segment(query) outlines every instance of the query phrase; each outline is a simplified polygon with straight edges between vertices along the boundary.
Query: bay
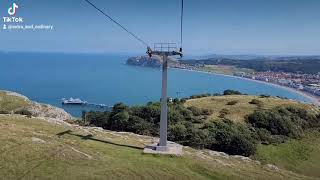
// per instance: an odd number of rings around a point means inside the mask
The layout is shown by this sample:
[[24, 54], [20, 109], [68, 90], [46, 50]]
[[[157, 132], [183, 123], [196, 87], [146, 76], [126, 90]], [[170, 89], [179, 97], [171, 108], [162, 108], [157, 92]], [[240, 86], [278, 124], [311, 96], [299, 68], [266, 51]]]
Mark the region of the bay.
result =
[[[130, 66], [125, 64], [126, 59], [131, 56], [118, 54], [75, 54], [53, 53], [11, 53], [0, 53], [0, 89], [14, 91], [25, 95], [35, 101], [61, 107], [74, 116], [81, 116], [81, 110], [105, 110], [100, 108], [87, 107], [83, 106], [62, 106], [61, 102], [61, 98], [80, 98], [86, 101], [99, 104], [113, 105], [118, 102], [122, 102], [131, 105], [141, 105], [151, 101], [157, 101], [160, 99], [161, 85], [161, 73], [160, 69]], [[168, 81], [168, 95], [171, 97], [186, 97], [194, 94], [209, 93], [221, 93], [227, 89], [231, 89], [240, 91], [244, 93], [256, 95], [265, 94], [276, 96], [280, 96], [304, 102], [310, 102], [307, 98], [297, 93], [281, 88], [270, 85], [242, 79], [220, 75], [186, 71], [184, 70], [170, 69]]]

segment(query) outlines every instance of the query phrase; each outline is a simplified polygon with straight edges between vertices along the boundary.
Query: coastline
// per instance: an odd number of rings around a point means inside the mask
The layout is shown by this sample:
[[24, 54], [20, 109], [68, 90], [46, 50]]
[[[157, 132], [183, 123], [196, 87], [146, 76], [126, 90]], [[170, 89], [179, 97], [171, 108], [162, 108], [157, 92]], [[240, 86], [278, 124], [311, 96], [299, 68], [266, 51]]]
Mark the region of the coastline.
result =
[[313, 104], [317, 106], [320, 106], [320, 97], [318, 97], [307, 92], [306, 92], [296, 89], [290, 87], [284, 86], [277, 84], [269, 82], [261, 81], [247, 78], [231, 75], [216, 73], [212, 72], [208, 72], [199, 70], [194, 70], [188, 69], [176, 68], [168, 67], [171, 69], [183, 70], [193, 72], [203, 73], [210, 74], [219, 75], [234, 78], [238, 78], [238, 79], [250, 81], [264, 84], [272, 86], [279, 88], [285, 89], [291, 92], [296, 93], [304, 97], [309, 100], [310, 100], [310, 104]]

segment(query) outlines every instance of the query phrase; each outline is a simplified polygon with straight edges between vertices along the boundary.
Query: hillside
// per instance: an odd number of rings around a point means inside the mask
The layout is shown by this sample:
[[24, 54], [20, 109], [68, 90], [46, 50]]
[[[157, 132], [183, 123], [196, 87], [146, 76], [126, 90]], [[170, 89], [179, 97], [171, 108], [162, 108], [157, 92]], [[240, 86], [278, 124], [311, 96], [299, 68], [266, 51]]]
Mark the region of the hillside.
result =
[[[307, 109], [314, 111], [318, 111], [316, 107], [306, 104], [298, 103], [300, 102], [274, 97], [262, 97], [258, 96], [240, 95], [230, 95], [226, 96], [215, 96], [205, 97], [193, 99], [189, 99], [185, 104], [186, 107], [194, 106], [211, 110], [212, 114], [208, 117], [211, 119], [222, 119], [219, 117], [223, 111], [226, 111], [224, 117], [234, 121], [241, 122], [244, 120], [245, 116], [250, 114], [259, 109], [270, 109], [279, 106], [291, 105]], [[255, 99], [261, 102], [260, 104], [249, 103], [254, 99]]]
[[[224, 153], [208, 150], [198, 150], [185, 146], [183, 149], [184, 153], [182, 157], [142, 154], [143, 146], [158, 141], [157, 138], [130, 133], [110, 131], [95, 127], [84, 127], [67, 123], [58, 118], [61, 111], [52, 111], [48, 115], [39, 117], [27, 116], [16, 114], [0, 114], [0, 179], [106, 179], [314, 179], [320, 176], [316, 173], [319, 166], [314, 166], [311, 173], [304, 173], [308, 166], [299, 166], [303, 169], [288, 168], [287, 163], [281, 156], [271, 159], [265, 148], [261, 146], [256, 157], [231, 156]], [[19, 109], [27, 109], [32, 110], [35, 103], [20, 95], [6, 92], [2, 92], [0, 100], [0, 108], [2, 112], [9, 111], [13, 112]], [[317, 159], [319, 153], [310, 153], [305, 159], [297, 162], [303, 162]], [[314, 152], [319, 152], [319, 146], [312, 146]], [[280, 145], [277, 152], [283, 152]], [[259, 159], [260, 161], [253, 160], [253, 158]], [[295, 153], [290, 157], [295, 157]], [[269, 164], [275, 163], [277, 166]], [[55, 116], [55, 112], [59, 113]]]
[[66, 113], [63, 109], [59, 108], [49, 105], [30, 101], [27, 97], [24, 96], [14, 92], [4, 91], [0, 91], [0, 114], [19, 114], [30, 115], [34, 117], [42, 118], [46, 118], [48, 120], [57, 120], [61, 121], [70, 119], [72, 118], [70, 114]]
[[[308, 176], [320, 178], [319, 167], [320, 169], [320, 129], [314, 129], [307, 132], [302, 138], [296, 139], [292, 139], [284, 143], [273, 145], [269, 145], [259, 144], [256, 153], [252, 158], [258, 160], [263, 163], [268, 163], [276, 165], [278, 167], [294, 172]], [[273, 97], [267, 97], [243, 95], [229, 95], [225, 96], [212, 96], [186, 100], [185, 106], [189, 107], [194, 106], [211, 110], [213, 113], [207, 119], [207, 121], [221, 119], [220, 115], [223, 110], [229, 112], [223, 117], [237, 122], [244, 123], [246, 116], [257, 110], [266, 109], [271, 109], [278, 106], [290, 106], [299, 107], [307, 110], [312, 113], [319, 113], [320, 111], [319, 107], [301, 103], [295, 101]], [[257, 100], [261, 103], [251, 104], [252, 100]]]
[[270, 165], [262, 165], [247, 158], [235, 157], [230, 157], [226, 155], [211, 151], [200, 151], [185, 147], [183, 157], [177, 157], [150, 155], [142, 154], [142, 149], [144, 145], [156, 140], [150, 137], [137, 135], [130, 133], [126, 133], [107, 131], [96, 128], [81, 128], [76, 126], [72, 126], [52, 124], [35, 118], [31, 119], [19, 116], [0, 115], [0, 153], [0, 169], [1, 179], [114, 179], [259, 179], [302, 179], [307, 178], [284, 170], [280, 170]]
[[315, 74], [319, 72], [320, 66], [320, 61], [318, 57], [309, 56], [311, 57], [282, 57], [274, 59], [266, 58], [258, 59], [244, 60], [228, 58], [213, 58], [197, 60], [183, 60], [179, 63], [190, 65], [194, 65], [198, 64], [205, 65], [218, 65], [233, 66], [238, 68], [242, 68], [251, 69], [255, 71], [262, 71], [285, 72], [291, 72], [293, 73], [300, 72], [308, 74]]

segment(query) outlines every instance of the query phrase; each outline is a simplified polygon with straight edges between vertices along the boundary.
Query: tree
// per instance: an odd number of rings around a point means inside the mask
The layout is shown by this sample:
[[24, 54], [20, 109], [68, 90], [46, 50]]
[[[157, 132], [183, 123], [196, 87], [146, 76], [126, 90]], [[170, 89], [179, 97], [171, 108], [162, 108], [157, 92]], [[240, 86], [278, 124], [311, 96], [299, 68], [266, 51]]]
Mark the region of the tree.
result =
[[112, 129], [117, 130], [123, 131], [129, 128], [128, 127], [129, 114], [126, 110], [122, 111], [118, 113], [111, 117], [112, 124], [111, 127]]
[[223, 95], [241, 95], [242, 93], [238, 91], [234, 90], [227, 89], [229, 90], [225, 90], [223, 93]]
[[168, 136], [169, 140], [174, 141], [178, 143], [185, 144], [186, 139], [187, 129], [183, 123], [179, 122], [179, 123], [172, 125], [169, 126], [169, 131]]

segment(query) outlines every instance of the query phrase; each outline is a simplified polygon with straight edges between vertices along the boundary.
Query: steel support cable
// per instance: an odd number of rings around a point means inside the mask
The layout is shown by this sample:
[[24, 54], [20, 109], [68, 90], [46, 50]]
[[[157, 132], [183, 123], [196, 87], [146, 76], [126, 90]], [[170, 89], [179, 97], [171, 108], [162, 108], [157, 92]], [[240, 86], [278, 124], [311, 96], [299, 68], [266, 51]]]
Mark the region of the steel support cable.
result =
[[146, 42], [130, 31], [114, 19], [110, 16], [100, 9], [95, 5], [88, 0], [84, 0], [89, 4], [90, 4], [90, 5], [101, 13], [110, 20], [119, 26], [128, 33], [132, 36], [137, 40], [142, 43], [148, 47], [150, 46], [146, 43]]

